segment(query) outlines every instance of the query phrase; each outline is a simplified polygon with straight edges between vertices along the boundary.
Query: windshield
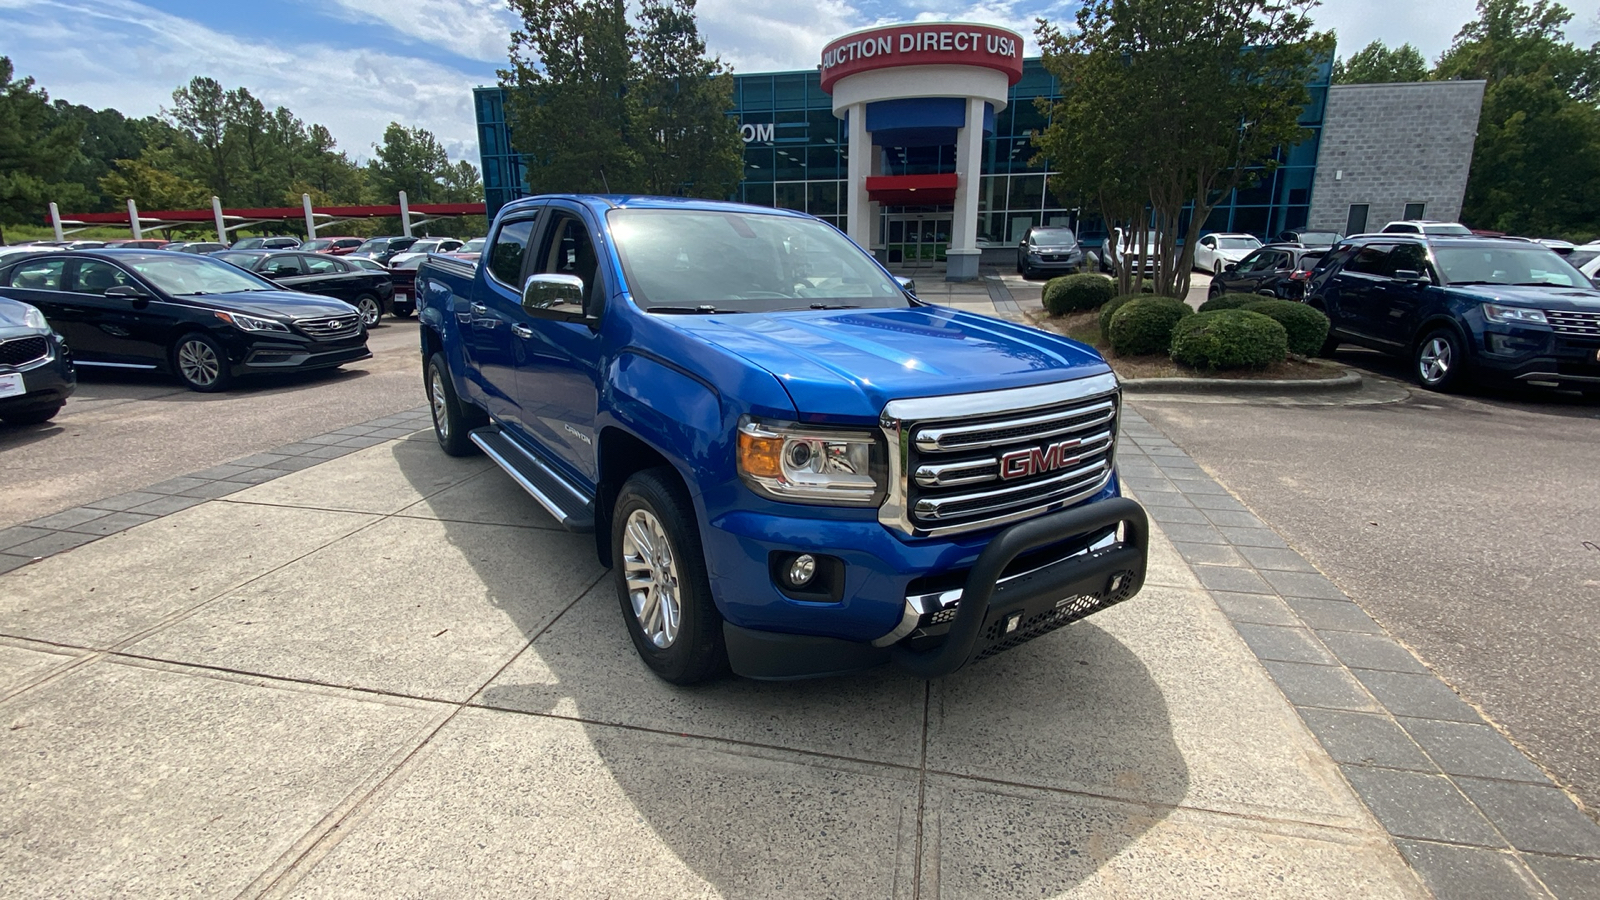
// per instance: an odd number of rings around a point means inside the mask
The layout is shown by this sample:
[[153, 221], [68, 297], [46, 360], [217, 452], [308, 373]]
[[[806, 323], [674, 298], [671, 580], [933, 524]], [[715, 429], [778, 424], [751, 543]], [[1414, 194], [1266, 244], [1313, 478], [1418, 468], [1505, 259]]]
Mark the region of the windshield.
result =
[[771, 214], [724, 211], [661, 210], [612, 210], [607, 216], [634, 302], [645, 309], [697, 312], [752, 312], [831, 307], [905, 307], [910, 304], [902, 290], [873, 260], [833, 228], [816, 220]]
[[1543, 247], [1511, 248], [1494, 246], [1476, 247], [1434, 247], [1436, 261], [1447, 283], [1460, 284], [1546, 285], [1568, 287], [1588, 287], [1589, 280], [1553, 251]]
[[362, 243], [356, 252], [361, 253], [370, 253], [383, 252], [387, 247], [388, 239], [373, 239]]
[[1338, 242], [1342, 237], [1339, 233], [1333, 232], [1308, 232], [1300, 232], [1299, 239], [1300, 243], [1305, 244], [1324, 244], [1331, 245]]
[[1249, 250], [1261, 247], [1261, 242], [1253, 237], [1226, 237], [1217, 239], [1219, 249], [1236, 250]]
[[1449, 224], [1433, 225], [1422, 225], [1422, 230], [1424, 234], [1435, 236], [1471, 236], [1472, 232], [1467, 227], [1457, 224]]
[[232, 292], [276, 290], [276, 286], [261, 278], [220, 260], [202, 256], [151, 256], [126, 260], [127, 266], [160, 290], [174, 296], [186, 296]]
[[1032, 232], [1032, 240], [1035, 245], [1042, 246], [1070, 246], [1075, 244], [1076, 240], [1072, 232], [1067, 229], [1037, 229]]
[[465, 245], [456, 252], [465, 253], [481, 253], [486, 242], [486, 238], [476, 238], [467, 241]]

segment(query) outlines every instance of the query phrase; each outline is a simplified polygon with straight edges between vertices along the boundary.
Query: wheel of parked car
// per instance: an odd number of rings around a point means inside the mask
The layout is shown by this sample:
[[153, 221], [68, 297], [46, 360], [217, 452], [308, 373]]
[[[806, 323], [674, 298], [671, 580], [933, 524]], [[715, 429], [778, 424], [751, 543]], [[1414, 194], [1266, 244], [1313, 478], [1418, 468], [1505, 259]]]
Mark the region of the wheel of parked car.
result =
[[15, 426], [22, 426], [42, 424], [49, 421], [59, 413], [64, 404], [58, 404], [56, 406], [8, 414], [0, 417], [5, 423]]
[[187, 332], [176, 340], [171, 351], [173, 370], [190, 389], [200, 392], [218, 392], [226, 389], [233, 379], [225, 352], [214, 339], [200, 332]]
[[457, 396], [450, 378], [448, 366], [442, 353], [435, 353], [430, 357], [425, 373], [425, 385], [437, 440], [444, 451], [451, 456], [468, 456], [479, 452], [477, 445], [470, 440], [469, 432], [488, 423], [488, 417], [475, 407], [465, 403]]
[[1416, 372], [1423, 387], [1436, 391], [1449, 391], [1458, 388], [1465, 376], [1466, 358], [1462, 341], [1458, 334], [1452, 328], [1440, 327], [1426, 334], [1416, 345], [1414, 356]]
[[722, 619], [712, 599], [693, 504], [674, 471], [664, 467], [635, 473], [621, 487], [614, 507], [611, 528], [611, 553], [620, 604], [631, 637], [643, 661], [663, 679], [676, 684], [694, 684], [721, 673], [728, 663], [722, 636]]
[[382, 304], [378, 298], [369, 294], [362, 294], [355, 299], [354, 303], [360, 312], [364, 324], [369, 328], [374, 327], [382, 317]]
[[1217, 282], [1214, 281], [1209, 285], [1207, 295], [1209, 299], [1214, 299], [1222, 295], [1224, 292], [1221, 285]]
[[1221, 261], [1217, 261], [1213, 263], [1213, 277], [1220, 277], [1223, 271], [1224, 267]]

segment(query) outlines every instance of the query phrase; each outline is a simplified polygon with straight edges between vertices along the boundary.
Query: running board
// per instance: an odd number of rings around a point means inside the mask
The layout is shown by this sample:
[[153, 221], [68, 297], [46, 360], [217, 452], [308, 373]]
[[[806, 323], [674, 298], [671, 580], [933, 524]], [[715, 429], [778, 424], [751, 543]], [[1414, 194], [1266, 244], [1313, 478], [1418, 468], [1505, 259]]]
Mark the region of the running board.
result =
[[588, 534], [594, 530], [593, 503], [532, 451], [501, 431], [499, 426], [492, 425], [469, 432], [469, 439], [507, 473], [569, 531]]

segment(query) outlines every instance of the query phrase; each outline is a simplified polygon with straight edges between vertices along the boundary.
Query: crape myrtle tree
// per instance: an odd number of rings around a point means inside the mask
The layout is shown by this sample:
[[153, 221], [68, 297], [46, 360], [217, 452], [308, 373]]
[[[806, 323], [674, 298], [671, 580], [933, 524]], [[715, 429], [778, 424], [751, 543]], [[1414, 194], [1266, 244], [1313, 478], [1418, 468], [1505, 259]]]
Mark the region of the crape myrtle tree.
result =
[[[1058, 102], [1039, 101], [1051, 122], [1038, 139], [1039, 157], [1064, 161], [1051, 186], [1058, 197], [1074, 197], [1097, 203], [1109, 229], [1120, 225], [1132, 235], [1130, 261], [1143, 257], [1147, 234], [1157, 253], [1152, 268], [1157, 294], [1185, 296], [1200, 228], [1217, 203], [1275, 166], [1277, 149], [1298, 143], [1310, 134], [1298, 122], [1310, 97], [1306, 85], [1318, 61], [1332, 54], [1332, 35], [1314, 31], [1308, 13], [1317, 0], [1086, 0], [1076, 15], [1076, 30], [1066, 32], [1041, 19], [1037, 30], [1046, 68], [1058, 78], [1062, 97]], [[1121, 266], [1121, 291], [1130, 292], [1137, 264]]]
[[742, 148], [735, 122], [726, 114], [732, 106], [732, 75], [719, 59], [707, 56], [695, 22], [694, 0], [643, 0], [635, 26], [624, 0], [510, 0], [510, 7], [521, 16], [524, 26], [512, 35], [510, 67], [499, 74], [506, 91], [506, 114], [514, 145], [525, 155], [527, 185], [535, 192], [641, 192], [726, 198], [742, 174]]

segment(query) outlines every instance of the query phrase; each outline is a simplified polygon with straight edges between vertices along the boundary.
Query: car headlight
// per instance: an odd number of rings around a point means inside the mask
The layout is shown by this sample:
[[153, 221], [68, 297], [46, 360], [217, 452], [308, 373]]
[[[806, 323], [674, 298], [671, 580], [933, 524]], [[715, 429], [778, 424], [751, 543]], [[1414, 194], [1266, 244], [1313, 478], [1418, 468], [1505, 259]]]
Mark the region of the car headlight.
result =
[[1483, 312], [1486, 319], [1491, 322], [1506, 324], [1528, 324], [1547, 325], [1548, 321], [1545, 312], [1541, 310], [1506, 306], [1489, 303], [1483, 303]]
[[220, 319], [248, 332], [268, 332], [289, 333], [289, 328], [282, 323], [273, 320], [265, 319], [234, 312], [216, 311], [215, 316]]
[[24, 325], [27, 327], [42, 330], [49, 330], [49, 326], [43, 313], [37, 308], [28, 304], [23, 304], [25, 309], [24, 316]]
[[738, 439], [738, 468], [740, 476], [753, 491], [775, 500], [832, 505], [871, 506], [880, 499], [885, 478], [878, 441], [871, 432], [834, 429], [763, 420], [745, 416], [740, 419]]

